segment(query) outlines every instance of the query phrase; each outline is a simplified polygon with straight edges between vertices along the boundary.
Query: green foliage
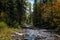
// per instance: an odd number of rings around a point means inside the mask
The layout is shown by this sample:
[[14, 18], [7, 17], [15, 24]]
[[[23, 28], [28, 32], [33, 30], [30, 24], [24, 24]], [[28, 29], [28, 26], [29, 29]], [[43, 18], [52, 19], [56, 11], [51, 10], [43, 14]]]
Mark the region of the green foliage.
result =
[[60, 25], [59, 27], [60, 23], [60, 3], [58, 2], [56, 2], [52, 0], [47, 0], [47, 2], [43, 3], [45, 2], [40, 3], [42, 2], [36, 2], [39, 0], [35, 0], [34, 6], [33, 19], [33, 25], [40, 28], [45, 28], [54, 29], [55, 30], [56, 28], [57, 31], [60, 30]]
[[4, 22], [0, 22], [0, 30], [2, 28], [6, 28], [8, 25]]
[[[23, 25], [21, 24], [22, 20], [26, 20], [23, 18], [27, 17], [25, 15], [26, 11], [26, 7], [24, 6], [27, 6], [26, 3], [27, 5], [26, 1], [28, 0], [0, 0], [0, 5], [1, 3], [0, 8], [0, 21], [3, 21], [9, 25], [9, 26], [14, 27], [15, 24], [18, 23], [18, 25]], [[13, 22], [16, 21], [16, 23]], [[23, 17], [24, 16], [26, 17]]]
[[5, 27], [6, 28], [2, 28], [0, 31], [0, 40], [11, 40], [11, 33], [13, 33], [21, 29], [16, 28], [13, 28]]

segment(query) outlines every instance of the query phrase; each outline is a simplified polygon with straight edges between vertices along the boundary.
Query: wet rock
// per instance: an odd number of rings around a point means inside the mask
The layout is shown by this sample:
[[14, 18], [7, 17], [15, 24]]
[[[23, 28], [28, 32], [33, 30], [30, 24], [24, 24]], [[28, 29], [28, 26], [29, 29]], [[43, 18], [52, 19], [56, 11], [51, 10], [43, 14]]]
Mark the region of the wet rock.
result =
[[[37, 30], [35, 29], [23, 29], [23, 30], [19, 32], [15, 32], [12, 36], [12, 40], [55, 40], [56, 39], [57, 40], [54, 34], [52, 33], [54, 32], [48, 32], [48, 30], [44, 29]], [[59, 39], [58, 38], [58, 40], [59, 40]]]

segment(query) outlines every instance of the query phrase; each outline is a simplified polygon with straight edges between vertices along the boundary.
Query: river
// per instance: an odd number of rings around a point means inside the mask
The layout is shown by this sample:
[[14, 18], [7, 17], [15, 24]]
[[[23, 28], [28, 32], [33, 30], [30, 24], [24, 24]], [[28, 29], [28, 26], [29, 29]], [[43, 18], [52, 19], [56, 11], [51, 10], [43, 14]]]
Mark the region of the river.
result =
[[13, 33], [12, 36], [12, 40], [60, 40], [60, 36], [59, 38], [52, 32], [46, 29], [36, 29], [38, 28], [33, 29], [29, 28], [25, 28], [23, 29], [18, 32]]

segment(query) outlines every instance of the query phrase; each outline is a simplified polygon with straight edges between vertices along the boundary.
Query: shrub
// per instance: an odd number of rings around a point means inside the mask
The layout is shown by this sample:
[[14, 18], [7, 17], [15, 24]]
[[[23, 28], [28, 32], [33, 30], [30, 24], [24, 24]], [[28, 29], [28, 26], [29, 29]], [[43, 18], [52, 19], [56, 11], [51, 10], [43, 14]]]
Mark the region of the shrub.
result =
[[4, 28], [8, 26], [5, 22], [0, 22], [0, 28]]

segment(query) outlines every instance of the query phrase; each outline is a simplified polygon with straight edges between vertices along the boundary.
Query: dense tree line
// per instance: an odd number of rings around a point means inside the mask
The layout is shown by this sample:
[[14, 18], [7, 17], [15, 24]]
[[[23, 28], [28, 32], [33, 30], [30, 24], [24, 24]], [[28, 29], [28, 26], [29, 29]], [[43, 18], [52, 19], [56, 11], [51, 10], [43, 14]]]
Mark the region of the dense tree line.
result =
[[[26, 3], [27, 0], [0, 0], [0, 21], [2, 21], [6, 22], [9, 26], [17, 26], [15, 24], [21, 25], [22, 20], [24, 20], [25, 16], [26, 8], [27, 4]], [[23, 18], [23, 16], [24, 16], [24, 17]]]
[[59, 5], [60, 7], [60, 2], [59, 2], [56, 0], [41, 0], [43, 1], [39, 0], [35, 0], [34, 6], [33, 17], [33, 25], [40, 28], [44, 28], [55, 29], [60, 30], [60, 8]]
[[[27, 0], [0, 0], [0, 21], [3, 21], [8, 24], [9, 26], [11, 26], [11, 27], [16, 27], [17, 25], [22, 25], [23, 23], [22, 22], [24, 22], [26, 20], [26, 16], [27, 14], [25, 14], [27, 10], [27, 5], [29, 6], [30, 10], [29, 10], [31, 14], [29, 15], [29, 20], [30, 20], [29, 22], [32, 21], [33, 24], [35, 27], [39, 27], [39, 28], [48, 28], [48, 29], [55, 29], [55, 30], [60, 30], [60, 2], [56, 1], [55, 0], [53, 1], [53, 0], [36, 0], [34, 1], [34, 9], [33, 9], [33, 13], [31, 12], [31, 5], [28, 5], [28, 3]], [[32, 18], [32, 20], [31, 19]], [[33, 21], [32, 21], [33, 20]]]

